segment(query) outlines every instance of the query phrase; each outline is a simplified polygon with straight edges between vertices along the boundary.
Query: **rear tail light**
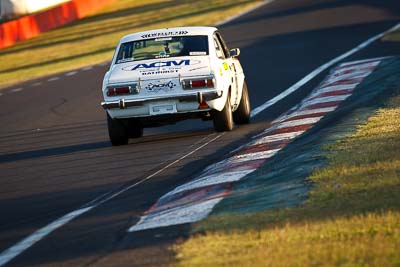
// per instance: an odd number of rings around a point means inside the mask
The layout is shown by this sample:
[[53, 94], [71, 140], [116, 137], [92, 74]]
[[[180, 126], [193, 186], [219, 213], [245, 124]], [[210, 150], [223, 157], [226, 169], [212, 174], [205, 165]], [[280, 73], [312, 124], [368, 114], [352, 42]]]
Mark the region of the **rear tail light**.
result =
[[211, 88], [215, 87], [215, 81], [214, 77], [210, 76], [210, 77], [195, 78], [187, 79], [182, 80], [182, 83], [183, 89], [190, 89], [207, 88]]
[[107, 87], [107, 92], [106, 90], [107, 96], [115, 96], [133, 94], [137, 94], [139, 93], [139, 89], [137, 85], [135, 84], [133, 85], [114, 86], [111, 86]]

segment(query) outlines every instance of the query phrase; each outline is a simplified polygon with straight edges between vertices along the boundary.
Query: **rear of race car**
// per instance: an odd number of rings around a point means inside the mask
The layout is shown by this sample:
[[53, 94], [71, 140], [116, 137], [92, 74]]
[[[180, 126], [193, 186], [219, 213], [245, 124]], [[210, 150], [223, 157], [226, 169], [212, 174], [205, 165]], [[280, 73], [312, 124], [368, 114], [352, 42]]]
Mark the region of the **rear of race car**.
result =
[[223, 94], [222, 89], [218, 89], [217, 82], [209, 57], [209, 41], [207, 35], [190, 36], [157, 37], [152, 39], [136, 40], [121, 43], [117, 51], [110, 69], [106, 74], [103, 83], [103, 91], [104, 101], [101, 105], [107, 110], [110, 117], [114, 119], [129, 118], [136, 118], [144, 124], [159, 120], [159, 124], [166, 120], [171, 121], [192, 117], [200, 117], [205, 118], [209, 115], [209, 111], [218, 107], [224, 101], [217, 101]]
[[[109, 71], [105, 75], [102, 89], [104, 100], [101, 104], [107, 112], [108, 127], [111, 143], [115, 145], [127, 144], [129, 138], [134, 138], [142, 136], [144, 127], [158, 126], [177, 122], [177, 121], [190, 118], [213, 119], [215, 131], [230, 131], [233, 127], [233, 123], [248, 123], [249, 108], [241, 109], [237, 106], [250, 107], [239, 102], [248, 102], [241, 100], [239, 84], [243, 84], [244, 77], [243, 72], [238, 76], [237, 69], [241, 70], [240, 63], [235, 62], [225, 45], [216, 45], [216, 39], [219, 35], [215, 27], [187, 27], [185, 28], [162, 29], [128, 35], [122, 38], [116, 49]], [[218, 56], [217, 46], [226, 48], [224, 53]], [[245, 110], [246, 120], [239, 119], [244, 116], [232, 116], [243, 112], [239, 110]]]

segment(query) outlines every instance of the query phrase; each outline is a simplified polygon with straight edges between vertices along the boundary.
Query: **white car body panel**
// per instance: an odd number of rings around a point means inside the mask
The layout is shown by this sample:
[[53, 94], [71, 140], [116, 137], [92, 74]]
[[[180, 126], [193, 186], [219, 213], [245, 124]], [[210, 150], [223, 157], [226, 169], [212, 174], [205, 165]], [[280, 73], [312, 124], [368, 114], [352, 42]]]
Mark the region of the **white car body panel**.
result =
[[[217, 58], [217, 52], [214, 42], [214, 36], [217, 31], [215, 27], [181, 27], [148, 31], [127, 35], [120, 40], [113, 58], [109, 71], [105, 74], [103, 82], [103, 93], [104, 101], [102, 105], [107, 111], [111, 118], [141, 118], [172, 114], [206, 113], [214, 109], [219, 111], [223, 109], [229, 93], [233, 112], [237, 107], [241, 98], [244, 79], [243, 70], [238, 59], [233, 57]], [[121, 44], [133, 41], [180, 36], [200, 36], [208, 36], [209, 55], [196, 55], [164, 58], [116, 63], [118, 51]], [[214, 88], [184, 89], [182, 84], [184, 80], [199, 77], [214, 77]], [[114, 96], [107, 96], [108, 87], [137, 85], [140, 93]], [[199, 94], [203, 96], [209, 108], [199, 110]]]

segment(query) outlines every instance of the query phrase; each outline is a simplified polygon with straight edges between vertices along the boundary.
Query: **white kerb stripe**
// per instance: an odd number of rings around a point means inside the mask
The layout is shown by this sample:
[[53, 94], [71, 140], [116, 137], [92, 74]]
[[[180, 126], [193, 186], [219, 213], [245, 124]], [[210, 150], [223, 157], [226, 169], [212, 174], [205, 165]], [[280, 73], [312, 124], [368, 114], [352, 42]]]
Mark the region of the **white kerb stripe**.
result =
[[[258, 135], [257, 136], [258, 139], [257, 139], [249, 144], [253, 145], [262, 144], [280, 141], [289, 140], [296, 137], [301, 134], [305, 132], [303, 131], [299, 131], [293, 132], [283, 133], [268, 135], [264, 136], [267, 132], [268, 129]], [[261, 139], [260, 136], [263, 136]]]
[[130, 232], [138, 231], [142, 230], [181, 224], [195, 222], [200, 220], [206, 217], [212, 210], [214, 206], [220, 202], [223, 198], [221, 197], [197, 203], [189, 204], [185, 206], [176, 207], [162, 212], [158, 212], [154, 214], [150, 214], [142, 216], [139, 222], [127, 230]]
[[367, 76], [372, 72], [370, 71], [363, 71], [361, 72], [353, 73], [342, 75], [336, 77], [332, 77], [323, 82], [322, 86], [323, 86], [346, 80], [353, 79], [365, 78]]
[[4, 251], [0, 255], [0, 267], [7, 263], [22, 252], [30, 247], [53, 231], [69, 222], [75, 218], [91, 210], [95, 206], [88, 206], [90, 207], [80, 209], [67, 214], [30, 235], [13, 246]]
[[322, 97], [318, 98], [305, 102], [302, 106], [302, 108], [303, 108], [316, 104], [328, 103], [329, 102], [343, 101], [352, 95], [350, 94], [345, 94], [347, 95], [330, 96], [326, 97]]
[[277, 149], [251, 153], [240, 155], [239, 155], [229, 158], [228, 162], [235, 163], [243, 162], [248, 161], [255, 160], [266, 159], [271, 157], [275, 155], [281, 148]]
[[303, 125], [314, 124], [324, 117], [322, 116], [318, 116], [320, 117], [303, 118], [303, 119], [288, 121], [283, 122], [278, 125], [275, 129], [280, 129], [290, 127], [300, 126]]
[[254, 171], [256, 169], [247, 169], [249, 170], [232, 171], [228, 171], [224, 173], [214, 174], [208, 175], [195, 180], [178, 187], [173, 190], [159, 199], [161, 200], [165, 198], [181, 192], [195, 189], [208, 186], [220, 184], [222, 183], [233, 182], [240, 180], [241, 178]]
[[301, 116], [311, 115], [319, 113], [328, 113], [333, 111], [338, 107], [328, 107], [324, 108], [320, 108], [307, 110], [302, 110], [298, 112], [294, 112], [280, 118], [275, 121], [273, 121], [273, 124], [289, 119], [294, 117]]
[[[380, 61], [384, 59], [391, 57], [389, 56], [385, 56], [387, 57], [382, 57], [370, 59], [366, 59], [360, 60], [355, 61], [347, 62], [340, 64], [340, 67], [343, 67], [356, 64], [358, 65], [363, 63], [367, 64], [370, 63], [374, 63], [374, 61]], [[399, 24], [387, 31], [387, 32], [396, 30], [397, 29], [395, 28], [400, 26], [400, 22]]]
[[359, 78], [363, 78], [369, 75], [372, 71], [370, 70], [358, 70], [353, 72], [341, 74], [341, 73], [334, 74], [325, 81], [330, 82], [336, 82], [336, 81], [352, 79]]
[[[379, 60], [380, 61], [375, 61], [371, 63], [369, 63], [358, 65], [359, 64], [351, 66], [340, 67], [336, 69], [333, 75], [339, 75], [344, 72], [348, 72], [350, 71], [354, 73], [354, 72], [363, 71], [368, 71], [371, 69], [375, 68], [381, 61]], [[352, 63], [351, 61], [350, 63]]]
[[321, 94], [326, 93], [337, 91], [348, 90], [352, 90], [360, 83], [355, 83], [353, 84], [339, 85], [322, 87], [322, 88], [314, 92], [308, 97], [305, 99], [310, 99]]

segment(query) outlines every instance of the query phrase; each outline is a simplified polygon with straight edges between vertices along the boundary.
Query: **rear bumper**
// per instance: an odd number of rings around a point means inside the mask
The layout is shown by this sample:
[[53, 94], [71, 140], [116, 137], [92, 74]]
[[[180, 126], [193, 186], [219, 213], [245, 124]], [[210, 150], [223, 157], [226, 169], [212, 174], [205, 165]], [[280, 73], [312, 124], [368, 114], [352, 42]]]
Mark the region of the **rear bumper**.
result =
[[130, 99], [128, 100], [122, 99], [115, 101], [105, 101], [101, 102], [101, 106], [105, 109], [122, 109], [130, 107], [135, 107], [142, 106], [148, 103], [155, 101], [161, 101], [176, 100], [180, 102], [196, 102], [200, 103], [204, 101], [208, 101], [216, 99], [222, 97], [222, 91], [216, 91], [198, 92], [190, 94], [178, 95], [162, 97], [155, 98], [135, 99]]

